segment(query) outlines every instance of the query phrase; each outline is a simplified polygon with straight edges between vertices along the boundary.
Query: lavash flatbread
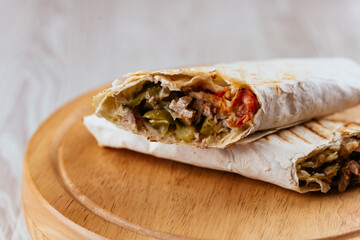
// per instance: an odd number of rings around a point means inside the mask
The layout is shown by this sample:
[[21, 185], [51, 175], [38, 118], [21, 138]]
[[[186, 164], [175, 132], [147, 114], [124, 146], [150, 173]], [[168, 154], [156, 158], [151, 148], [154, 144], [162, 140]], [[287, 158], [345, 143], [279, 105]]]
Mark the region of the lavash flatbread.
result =
[[[247, 177], [260, 180], [302, 193], [313, 191], [318, 191], [327, 192], [330, 188], [330, 184], [325, 184], [320, 181], [312, 179], [309, 185], [301, 185], [299, 178], [300, 165], [309, 159], [331, 149], [338, 152], [342, 151], [343, 148], [350, 148], [349, 139], [360, 139], [360, 117], [345, 121], [339, 121], [337, 116], [360, 115], [360, 107], [348, 110], [348, 114], [340, 114], [325, 118], [315, 120], [292, 127], [267, 136], [246, 145], [234, 145], [225, 149], [202, 149], [186, 145], [165, 144], [157, 142], [148, 142], [145, 137], [122, 130], [116, 127], [111, 123], [94, 115], [90, 116], [84, 118], [84, 124], [96, 139], [99, 145], [116, 148], [125, 148], [167, 159], [202, 167], [237, 173]], [[355, 145], [350, 151], [357, 148]]]
[[[237, 142], [248, 143], [276, 130], [294, 125], [312, 118], [336, 112], [360, 103], [360, 66], [348, 59], [338, 58], [316, 58], [314, 59], [279, 59], [255, 62], [239, 62], [231, 64], [224, 64], [211, 66], [158, 71], [150, 72], [142, 71], [126, 75], [121, 79], [114, 81], [112, 87], [97, 95], [94, 99], [94, 105], [98, 116], [103, 117], [112, 122], [118, 127], [144, 136], [151, 141], [159, 141], [165, 143], [183, 143], [202, 148], [225, 148]], [[123, 107], [120, 112], [118, 102], [119, 96], [127, 91], [134, 92], [134, 88], [148, 81], [159, 84], [163, 88], [167, 87], [172, 91], [179, 91], [197, 86], [215, 93], [227, 89], [235, 96], [237, 92], [247, 89], [251, 90], [256, 97], [258, 103], [256, 111], [250, 120], [240, 127], [229, 128], [223, 127], [228, 132], [216, 133], [205, 137], [197, 133], [185, 141], [169, 130], [166, 134], [153, 129], [149, 125], [139, 128], [134, 118], [130, 122], [131, 109]], [[258, 133], [249, 139], [245, 138], [254, 132]]]

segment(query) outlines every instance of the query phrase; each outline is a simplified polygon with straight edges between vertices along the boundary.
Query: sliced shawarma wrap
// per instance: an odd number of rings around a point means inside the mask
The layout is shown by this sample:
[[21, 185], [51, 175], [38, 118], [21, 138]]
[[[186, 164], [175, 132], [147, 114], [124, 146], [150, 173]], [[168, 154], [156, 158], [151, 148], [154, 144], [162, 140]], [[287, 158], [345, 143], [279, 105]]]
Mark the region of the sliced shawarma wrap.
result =
[[142, 71], [125, 75], [122, 79], [114, 81], [112, 87], [94, 97], [93, 104], [96, 108], [96, 116], [103, 117], [118, 127], [144, 136], [151, 141], [157, 141], [165, 143], [183, 143], [201, 148], [225, 148], [237, 142], [247, 143], [279, 129], [291, 126], [312, 118], [336, 112], [360, 103], [360, 67], [350, 60], [338, 58], [328, 59], [285, 59], [256, 62], [241, 62], [210, 66], [156, 71], [152, 72]]
[[345, 122], [323, 119], [319, 119], [273, 133], [254, 142], [244, 145], [234, 145], [225, 149], [202, 149], [186, 145], [178, 145], [147, 141], [144, 136], [138, 135], [119, 129], [105, 119], [93, 115], [84, 118], [84, 124], [96, 139], [99, 145], [116, 148], [124, 148], [159, 157], [202, 167], [237, 173], [247, 177], [268, 182], [302, 193], [313, 191], [326, 192], [333, 188], [343, 191], [350, 185], [360, 182], [360, 122]]

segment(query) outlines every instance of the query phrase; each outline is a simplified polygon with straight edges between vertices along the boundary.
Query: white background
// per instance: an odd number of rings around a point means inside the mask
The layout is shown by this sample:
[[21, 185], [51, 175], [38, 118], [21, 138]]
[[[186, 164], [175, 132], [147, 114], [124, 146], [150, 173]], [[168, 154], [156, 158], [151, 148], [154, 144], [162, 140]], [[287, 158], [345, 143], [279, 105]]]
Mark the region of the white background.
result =
[[28, 141], [42, 121], [60, 106], [78, 95], [98, 86], [109, 82], [125, 73], [142, 69], [150, 70], [160, 68], [279, 57], [346, 56], [360, 63], [360, 1], [334, 0], [257, 0], [253, 1], [207, 0], [189, 0], [173, 1], [167, 0], [113, 1], [107, 0], [99, 1], [0, 0], [0, 178], [0, 239], [29, 239], [25, 226], [21, 210], [21, 196], [20, 191], [22, 163], [25, 149]]

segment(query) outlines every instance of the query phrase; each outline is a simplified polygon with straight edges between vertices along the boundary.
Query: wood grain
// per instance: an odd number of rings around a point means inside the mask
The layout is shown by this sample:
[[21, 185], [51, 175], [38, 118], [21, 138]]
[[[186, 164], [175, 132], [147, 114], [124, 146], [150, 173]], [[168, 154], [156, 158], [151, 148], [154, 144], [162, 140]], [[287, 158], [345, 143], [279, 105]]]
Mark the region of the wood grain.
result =
[[89, 104], [94, 91], [66, 105], [49, 118], [39, 129], [29, 144], [24, 165], [23, 200], [27, 223], [34, 239], [48, 238], [53, 239], [139, 239], [150, 237], [161, 239], [306, 239], [322, 238], [329, 239], [335, 238], [344, 239], [360, 236], [360, 188], [354, 188], [344, 193], [320, 194], [322, 193], [300, 194], [269, 184], [249, 179], [233, 174], [210, 170], [161, 159], [127, 150], [119, 150], [98, 147], [94, 139], [82, 124], [82, 116], [93, 112]]
[[189, 0], [177, 1], [155, 0], [122, 1], [112, 0], [102, 1], [0, 0], [0, 100], [1, 104], [0, 128], [0, 240], [20, 240], [29, 239], [22, 214], [20, 195], [21, 173], [23, 158], [27, 143], [40, 124], [57, 108], [76, 96], [104, 83], [108, 83], [125, 73], [142, 69], [154, 69], [166, 67], [259, 59], [279, 57], [342, 56], [349, 57], [360, 63], [360, 32], [357, 28], [360, 24], [360, 1], [354, 0], [305, 0], [301, 1], [285, 0], [223, 0]]

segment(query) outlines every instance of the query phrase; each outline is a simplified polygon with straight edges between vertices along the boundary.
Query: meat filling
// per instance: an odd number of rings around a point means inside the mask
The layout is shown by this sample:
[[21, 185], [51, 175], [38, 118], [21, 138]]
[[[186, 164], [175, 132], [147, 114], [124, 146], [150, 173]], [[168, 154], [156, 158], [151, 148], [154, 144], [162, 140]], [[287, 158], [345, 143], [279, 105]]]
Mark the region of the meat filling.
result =
[[356, 138], [346, 138], [340, 148], [336, 149], [328, 149], [300, 163], [299, 162], [297, 173], [300, 183], [300, 187], [312, 187], [319, 188], [322, 192], [326, 192], [333, 188], [337, 188], [340, 193], [346, 190], [348, 186], [360, 183], [360, 139]]
[[230, 91], [210, 92], [212, 91], [201, 89], [187, 89], [183, 91], [171, 91], [168, 87], [163, 87], [158, 83], [147, 82], [142, 85], [134, 87], [121, 93], [115, 97], [116, 105], [121, 106], [121, 108], [130, 110], [126, 118], [121, 120], [129, 124], [129, 120], [135, 123], [138, 130], [144, 129], [158, 132], [163, 135], [168, 134], [172, 134], [182, 141], [189, 142], [194, 140], [198, 141], [210, 137], [221, 138], [228, 133], [234, 128], [239, 128], [244, 126], [252, 119], [257, 107], [257, 101], [253, 92], [247, 89], [241, 89], [232, 97]]

